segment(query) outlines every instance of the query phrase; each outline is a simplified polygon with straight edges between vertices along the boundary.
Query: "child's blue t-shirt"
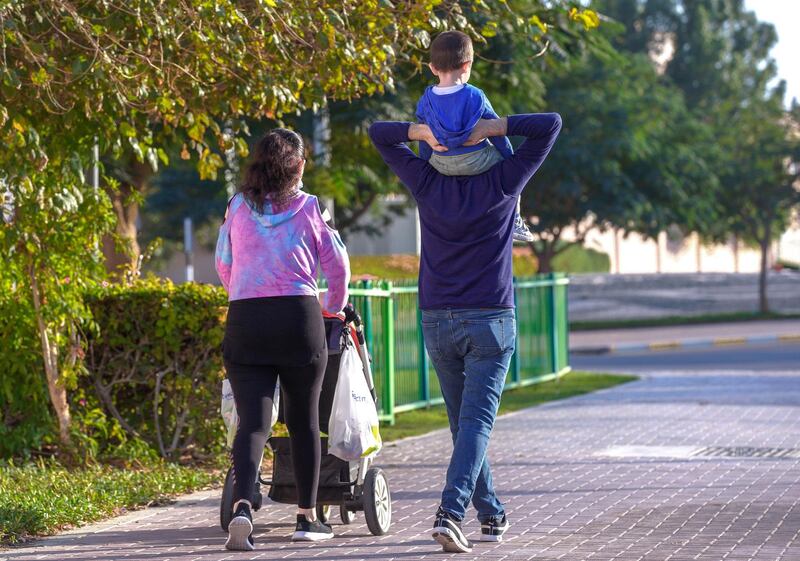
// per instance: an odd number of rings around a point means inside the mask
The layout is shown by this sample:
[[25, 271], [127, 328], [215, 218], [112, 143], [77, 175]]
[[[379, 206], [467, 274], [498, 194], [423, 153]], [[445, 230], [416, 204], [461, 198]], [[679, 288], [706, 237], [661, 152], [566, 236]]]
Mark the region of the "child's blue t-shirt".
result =
[[[480, 119], [499, 119], [483, 91], [467, 83], [465, 86], [452, 93], [438, 94], [434, 93], [432, 85], [427, 88], [417, 104], [416, 115], [420, 122], [427, 124], [438, 141], [449, 149], [441, 155], [454, 156], [468, 153], [482, 149], [487, 146], [486, 142], [471, 146], [462, 146]], [[489, 139], [505, 159], [513, 154], [511, 145], [506, 135]], [[426, 142], [419, 142], [420, 157], [429, 161], [433, 151]]]

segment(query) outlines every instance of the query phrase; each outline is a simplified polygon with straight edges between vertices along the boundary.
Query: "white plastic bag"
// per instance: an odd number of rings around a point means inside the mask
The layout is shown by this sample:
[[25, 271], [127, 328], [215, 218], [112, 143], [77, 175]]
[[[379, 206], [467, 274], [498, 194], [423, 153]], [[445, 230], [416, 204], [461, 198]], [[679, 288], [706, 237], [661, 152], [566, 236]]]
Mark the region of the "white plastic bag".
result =
[[[239, 419], [236, 409], [233, 392], [229, 381], [226, 377], [222, 383], [221, 415], [226, 429], [226, 441], [229, 448], [232, 447], [238, 426]], [[280, 384], [276, 382], [271, 419], [270, 430], [274, 426], [277, 421], [279, 409]]]
[[328, 451], [346, 462], [375, 454], [381, 449], [381, 441], [377, 411], [363, 372], [360, 358], [355, 348], [351, 345], [343, 349], [339, 371], [339, 375], [333, 401], [329, 425]]

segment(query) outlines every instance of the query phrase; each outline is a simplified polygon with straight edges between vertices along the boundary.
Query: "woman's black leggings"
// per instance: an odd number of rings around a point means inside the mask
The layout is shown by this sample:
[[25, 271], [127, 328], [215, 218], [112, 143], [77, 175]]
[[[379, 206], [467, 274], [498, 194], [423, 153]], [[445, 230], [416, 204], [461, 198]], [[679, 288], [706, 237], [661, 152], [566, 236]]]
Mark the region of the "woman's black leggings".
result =
[[303, 366], [282, 366], [248, 365], [225, 362], [228, 378], [232, 387], [239, 420], [239, 426], [234, 440], [232, 453], [234, 469], [234, 502], [243, 499], [252, 500], [256, 478], [270, 428], [276, 382], [280, 380], [289, 435], [300, 508], [315, 508], [316, 502], [321, 450], [319, 428], [319, 397], [327, 361], [327, 350], [322, 350], [310, 364]]

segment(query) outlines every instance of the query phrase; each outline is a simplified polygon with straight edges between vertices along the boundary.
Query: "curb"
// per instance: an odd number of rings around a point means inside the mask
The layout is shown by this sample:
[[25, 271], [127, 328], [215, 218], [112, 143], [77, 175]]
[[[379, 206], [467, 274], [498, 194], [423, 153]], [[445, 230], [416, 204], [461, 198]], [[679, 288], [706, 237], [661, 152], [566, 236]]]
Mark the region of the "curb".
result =
[[693, 348], [705, 348], [723, 346], [730, 346], [760, 343], [789, 342], [800, 342], [800, 334], [788, 334], [784, 335], [768, 335], [745, 337], [734, 337], [703, 339], [690, 339], [649, 343], [624, 344], [592, 347], [585, 347], [571, 348], [570, 353], [574, 355], [595, 355], [630, 352], [660, 351]]

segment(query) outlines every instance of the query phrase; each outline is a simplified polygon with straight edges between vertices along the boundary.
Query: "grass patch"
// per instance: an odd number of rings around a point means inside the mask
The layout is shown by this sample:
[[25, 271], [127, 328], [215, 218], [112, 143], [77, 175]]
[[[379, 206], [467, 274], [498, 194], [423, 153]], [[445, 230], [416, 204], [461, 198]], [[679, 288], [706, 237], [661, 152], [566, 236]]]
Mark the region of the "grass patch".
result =
[[[609, 374], [599, 374], [587, 372], [574, 371], [559, 379], [506, 391], [502, 397], [499, 414], [508, 413], [543, 403], [583, 394], [636, 380], [637, 376]], [[385, 442], [418, 435], [449, 426], [444, 405], [439, 405], [428, 408], [401, 413], [396, 416], [395, 426], [385, 425], [381, 427], [381, 436]]]
[[800, 314], [785, 314], [772, 312], [768, 313], [748, 312], [734, 312], [732, 313], [706, 314], [687, 316], [673, 316], [657, 318], [648, 318], [621, 320], [577, 321], [570, 322], [570, 331], [585, 331], [609, 329], [617, 329], [685, 325], [717, 323], [739, 322], [782, 319], [800, 319]]
[[64, 529], [104, 519], [130, 509], [167, 502], [175, 495], [206, 488], [219, 483], [221, 477], [218, 469], [160, 463], [141, 469], [123, 469], [106, 465], [100, 465], [69, 470], [54, 461], [18, 466], [8, 463], [0, 464], [0, 544], [6, 545], [15, 544], [33, 536], [50, 535]]
[[[419, 268], [419, 257], [415, 255], [401, 254], [393, 255], [358, 255], [350, 256], [351, 275], [354, 280], [362, 278], [371, 278], [383, 280], [417, 280]], [[537, 260], [529, 254], [514, 254], [513, 259], [514, 276], [525, 277], [535, 275], [537, 271]]]
[[553, 270], [558, 272], [579, 273], [608, 273], [610, 270], [610, 258], [608, 254], [597, 250], [579, 245], [571, 245], [553, 259], [552, 266]]

